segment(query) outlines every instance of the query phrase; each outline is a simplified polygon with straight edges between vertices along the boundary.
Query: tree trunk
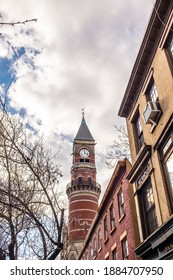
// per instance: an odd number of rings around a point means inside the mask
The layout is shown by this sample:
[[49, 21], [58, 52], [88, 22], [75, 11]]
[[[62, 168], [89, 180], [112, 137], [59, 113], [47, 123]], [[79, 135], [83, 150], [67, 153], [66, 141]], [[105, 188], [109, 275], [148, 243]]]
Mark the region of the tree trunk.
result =
[[49, 260], [55, 260], [57, 256], [58, 256], [60, 252], [63, 248], [63, 244], [61, 242], [59, 245], [50, 256], [48, 259]]
[[9, 256], [10, 260], [15, 260], [14, 246], [15, 244], [14, 243], [10, 243], [8, 247], [9, 251]]

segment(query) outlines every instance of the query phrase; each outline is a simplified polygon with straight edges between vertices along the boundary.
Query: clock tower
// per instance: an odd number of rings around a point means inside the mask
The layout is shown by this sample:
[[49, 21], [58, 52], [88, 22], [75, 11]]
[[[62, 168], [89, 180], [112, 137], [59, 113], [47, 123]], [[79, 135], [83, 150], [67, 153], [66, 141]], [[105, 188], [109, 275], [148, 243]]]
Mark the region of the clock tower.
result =
[[98, 209], [98, 201], [101, 190], [100, 185], [96, 181], [95, 151], [95, 141], [89, 130], [84, 117], [84, 113], [83, 111], [82, 121], [73, 143], [72, 163], [71, 172], [71, 182], [67, 186], [66, 192], [68, 197], [69, 203], [68, 230], [68, 240], [67, 253], [66, 259], [77, 259], [77, 258], [89, 229]]

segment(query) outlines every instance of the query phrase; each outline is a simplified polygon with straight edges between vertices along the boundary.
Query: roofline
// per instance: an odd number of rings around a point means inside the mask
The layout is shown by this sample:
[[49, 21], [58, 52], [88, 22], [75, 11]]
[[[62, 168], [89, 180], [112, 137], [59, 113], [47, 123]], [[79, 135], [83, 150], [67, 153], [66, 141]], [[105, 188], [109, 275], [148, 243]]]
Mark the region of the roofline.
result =
[[[140, 92], [140, 88], [143, 80], [145, 76], [144, 74], [148, 71], [155, 53], [159, 44], [159, 40], [164, 28], [163, 22], [167, 17], [169, 6], [172, 7], [173, 3], [172, 1], [155, 0], [156, 2], [149, 20], [149, 22], [143, 39], [134, 65], [131, 74], [130, 79], [129, 79], [125, 93], [119, 109], [118, 115], [121, 117], [125, 117], [127, 118], [134, 104], [135, 104]], [[155, 37], [156, 31], [157, 33], [157, 37]], [[160, 17], [157, 17], [159, 13]]]

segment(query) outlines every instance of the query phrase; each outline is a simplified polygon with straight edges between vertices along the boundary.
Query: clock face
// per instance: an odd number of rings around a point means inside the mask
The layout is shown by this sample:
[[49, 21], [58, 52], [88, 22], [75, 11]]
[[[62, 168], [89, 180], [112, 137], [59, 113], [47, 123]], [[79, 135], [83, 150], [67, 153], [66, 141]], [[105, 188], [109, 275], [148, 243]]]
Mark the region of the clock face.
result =
[[88, 150], [85, 148], [84, 148], [80, 150], [80, 156], [85, 158], [89, 157], [89, 153], [90, 154]]

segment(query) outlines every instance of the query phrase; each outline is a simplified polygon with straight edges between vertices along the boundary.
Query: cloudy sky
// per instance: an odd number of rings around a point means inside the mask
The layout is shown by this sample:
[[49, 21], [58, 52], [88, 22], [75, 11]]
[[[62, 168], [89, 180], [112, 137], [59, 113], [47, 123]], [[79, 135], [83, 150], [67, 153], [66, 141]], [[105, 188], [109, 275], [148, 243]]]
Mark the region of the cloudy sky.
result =
[[32, 125], [45, 135], [46, 142], [54, 151], [60, 148], [59, 161], [62, 166], [63, 178], [60, 186], [65, 187], [70, 178], [72, 143], [81, 122], [81, 109], [85, 107], [85, 116], [87, 124], [97, 144], [96, 149], [97, 179], [101, 184], [104, 191], [113, 171], [108, 169], [105, 163], [106, 148], [111, 144], [115, 136], [114, 124], [121, 124], [125, 121], [116, 116], [140, 45], [153, 7], [154, 0], [36, 0], [0, 0], [0, 22], [13, 22], [37, 19], [37, 22], [30, 22], [26, 24], [13, 26], [0, 25], [0, 89], [6, 88], [13, 77], [13, 83], [10, 90], [11, 103], [17, 110], [21, 110]]

